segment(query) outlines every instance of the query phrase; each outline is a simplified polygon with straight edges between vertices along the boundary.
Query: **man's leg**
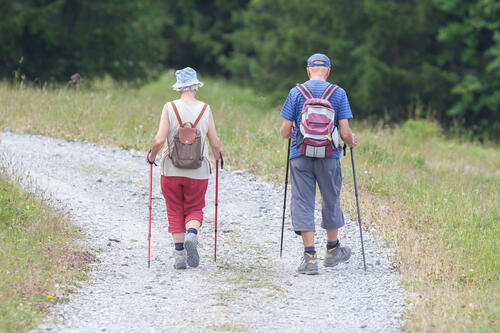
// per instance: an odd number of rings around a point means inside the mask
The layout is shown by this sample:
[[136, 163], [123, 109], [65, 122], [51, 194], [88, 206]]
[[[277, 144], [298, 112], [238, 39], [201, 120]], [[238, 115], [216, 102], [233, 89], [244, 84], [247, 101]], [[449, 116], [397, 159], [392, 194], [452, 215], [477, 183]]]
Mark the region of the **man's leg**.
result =
[[328, 229], [326, 230], [327, 236], [327, 241], [330, 242], [336, 242], [338, 237], [338, 229], [332, 229], [328, 230]]
[[314, 247], [314, 239], [315, 233], [311, 231], [301, 231], [302, 240], [303, 240], [304, 247]]
[[314, 212], [316, 185], [316, 181], [312, 169], [313, 159], [305, 157], [300, 157], [291, 160], [291, 172], [292, 194], [291, 210], [292, 218], [292, 223], [295, 232], [302, 236], [304, 247], [304, 256], [302, 262], [299, 266], [298, 271], [300, 273], [313, 275], [318, 273], [317, 257], [314, 245], [314, 234], [315, 230], [314, 219]]
[[341, 262], [345, 262], [350, 258], [351, 250], [346, 247], [341, 247], [338, 238], [338, 229], [344, 225], [344, 218], [343, 213], [340, 207], [340, 193], [342, 181], [342, 177], [339, 159], [324, 159], [317, 162], [315, 170], [318, 182], [323, 201], [322, 206], [322, 227], [326, 229], [327, 239], [327, 246], [324, 264], [326, 266], [334, 266]]

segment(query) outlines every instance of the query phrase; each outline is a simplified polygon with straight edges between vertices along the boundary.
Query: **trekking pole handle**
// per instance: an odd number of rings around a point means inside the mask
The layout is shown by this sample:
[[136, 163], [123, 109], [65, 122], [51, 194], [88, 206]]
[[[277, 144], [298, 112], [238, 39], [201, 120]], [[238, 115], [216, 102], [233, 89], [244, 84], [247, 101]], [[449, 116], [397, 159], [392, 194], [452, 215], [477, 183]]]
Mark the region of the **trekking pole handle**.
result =
[[224, 163], [223, 157], [222, 156], [222, 152], [220, 152], [220, 159], [221, 163], [220, 161], [221, 169], [223, 169]]
[[150, 161], [149, 156], [152, 151], [152, 148], [150, 148], [147, 155], [147, 160], [150, 165], [152, 165], [154, 164], [156, 167], [157, 165], [155, 161]]

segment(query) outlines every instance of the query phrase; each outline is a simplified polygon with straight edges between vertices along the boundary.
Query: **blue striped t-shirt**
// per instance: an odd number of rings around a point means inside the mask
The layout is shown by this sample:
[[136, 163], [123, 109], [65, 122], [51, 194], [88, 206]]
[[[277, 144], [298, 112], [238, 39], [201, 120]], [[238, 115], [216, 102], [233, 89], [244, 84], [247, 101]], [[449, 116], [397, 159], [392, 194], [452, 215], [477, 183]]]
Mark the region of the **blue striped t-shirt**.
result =
[[[296, 123], [292, 137], [292, 143], [290, 149], [290, 159], [292, 159], [303, 155], [297, 151], [296, 140], [296, 135], [300, 125], [302, 108], [305, 101], [305, 99], [295, 86], [290, 91], [281, 111], [280, 115], [284, 118]], [[342, 119], [349, 119], [353, 118], [349, 102], [345, 91], [339, 86], [332, 95], [329, 100], [335, 112], [334, 126], [338, 127], [338, 121]], [[319, 98], [330, 83], [326, 81], [316, 80], [309, 80], [304, 83], [315, 98]], [[342, 149], [341, 146], [338, 151], [328, 158], [340, 158]]]

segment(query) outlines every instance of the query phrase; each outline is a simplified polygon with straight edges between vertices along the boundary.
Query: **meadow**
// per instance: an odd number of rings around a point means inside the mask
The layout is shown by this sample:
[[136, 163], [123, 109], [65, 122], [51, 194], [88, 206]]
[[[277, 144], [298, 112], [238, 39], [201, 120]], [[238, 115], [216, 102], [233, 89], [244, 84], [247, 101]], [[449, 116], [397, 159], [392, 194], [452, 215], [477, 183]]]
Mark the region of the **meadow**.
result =
[[[412, 331], [499, 331], [500, 285], [499, 229], [500, 225], [500, 148], [494, 143], [482, 144], [450, 137], [432, 120], [420, 119], [410, 120], [400, 126], [389, 127], [363, 120], [353, 119], [350, 123], [361, 143], [354, 149], [362, 215], [365, 228], [381, 235], [395, 251], [391, 269], [400, 270], [405, 285], [411, 293], [407, 300], [411, 305], [403, 328]], [[146, 151], [156, 131], [163, 104], [177, 95], [170, 87], [174, 79], [171, 72], [157, 81], [138, 88], [126, 85], [119, 85], [108, 79], [88, 83], [79, 89], [70, 87], [48, 88], [14, 86], [0, 82], [0, 129], [8, 126], [21, 133], [32, 133]], [[280, 108], [269, 97], [220, 79], [201, 78], [205, 83], [196, 96], [211, 105], [224, 152], [225, 164], [230, 170], [248, 169], [260, 180], [282, 185], [284, 180], [287, 142], [279, 136]], [[356, 216], [350, 157], [342, 159], [344, 179], [342, 205], [345, 212], [352, 217]]]
[[71, 224], [65, 214], [50, 207], [33, 186], [29, 184], [29, 191], [21, 189], [19, 175], [14, 175], [8, 161], [0, 156], [0, 297], [0, 332], [23, 332], [35, 327], [45, 316], [49, 307], [54, 303], [65, 302], [73, 289], [77, 287], [79, 281], [87, 278], [90, 265], [96, 257], [77, 241], [83, 237], [78, 229]]

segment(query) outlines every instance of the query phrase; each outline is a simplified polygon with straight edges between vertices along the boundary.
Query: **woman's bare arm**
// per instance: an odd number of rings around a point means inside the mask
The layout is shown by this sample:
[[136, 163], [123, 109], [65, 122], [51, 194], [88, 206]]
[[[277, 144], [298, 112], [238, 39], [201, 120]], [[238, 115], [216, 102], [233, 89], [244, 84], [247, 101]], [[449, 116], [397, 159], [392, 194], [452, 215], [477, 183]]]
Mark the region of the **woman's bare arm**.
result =
[[151, 146], [151, 152], [147, 156], [147, 161], [150, 162], [154, 161], [158, 152], [160, 151], [167, 137], [168, 132], [169, 128], [169, 119], [168, 114], [167, 103], [163, 108], [158, 131], [155, 137], [152, 141]]
[[212, 112], [210, 112], [210, 116], [209, 120], [208, 131], [207, 133], [212, 152], [216, 160], [219, 160], [221, 152], [221, 144], [217, 134], [213, 117]]

